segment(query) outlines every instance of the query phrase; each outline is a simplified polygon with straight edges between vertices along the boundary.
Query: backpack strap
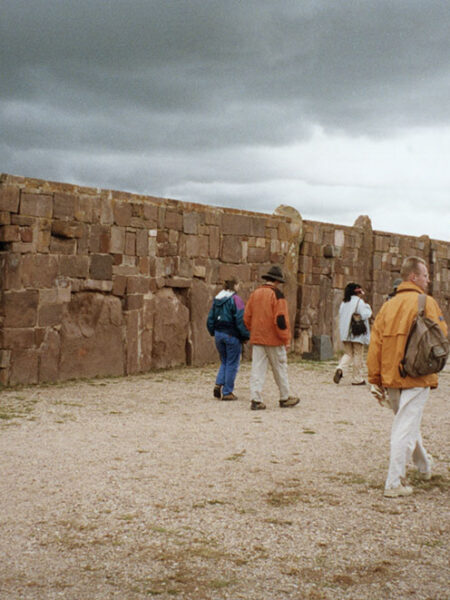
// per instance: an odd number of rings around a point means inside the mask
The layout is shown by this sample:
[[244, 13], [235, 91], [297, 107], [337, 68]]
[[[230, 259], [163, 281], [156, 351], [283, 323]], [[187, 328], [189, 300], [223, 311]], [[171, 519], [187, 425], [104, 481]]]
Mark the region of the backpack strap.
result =
[[424, 316], [426, 303], [426, 294], [419, 294], [418, 301], [418, 315], [420, 316]]

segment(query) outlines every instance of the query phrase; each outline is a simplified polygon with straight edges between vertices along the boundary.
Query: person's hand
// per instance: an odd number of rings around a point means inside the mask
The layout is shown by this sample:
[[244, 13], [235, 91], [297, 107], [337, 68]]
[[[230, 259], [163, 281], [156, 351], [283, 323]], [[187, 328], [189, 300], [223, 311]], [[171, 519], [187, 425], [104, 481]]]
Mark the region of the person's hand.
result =
[[390, 406], [390, 404], [388, 396], [385, 389], [381, 386], [374, 384], [372, 384], [370, 389], [370, 393], [374, 396], [380, 405], [381, 406]]

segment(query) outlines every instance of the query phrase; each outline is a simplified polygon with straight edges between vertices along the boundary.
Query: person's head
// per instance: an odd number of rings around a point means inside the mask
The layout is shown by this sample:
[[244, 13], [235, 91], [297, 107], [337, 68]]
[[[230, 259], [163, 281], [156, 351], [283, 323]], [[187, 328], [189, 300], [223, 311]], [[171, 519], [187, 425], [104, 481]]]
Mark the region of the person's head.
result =
[[280, 283], [285, 283], [285, 281], [283, 273], [280, 267], [276, 265], [273, 265], [266, 274], [262, 275], [262, 279], [263, 279], [276, 285]]
[[346, 302], [350, 301], [351, 297], [355, 295], [359, 297], [361, 297], [364, 293], [361, 287], [358, 283], [351, 282], [346, 285], [346, 286], [344, 290], [344, 297], [343, 301]]
[[427, 264], [423, 259], [415, 256], [410, 256], [405, 259], [402, 265], [400, 273], [403, 281], [408, 281], [413, 283], [425, 292], [427, 290], [429, 283], [429, 276]]
[[223, 289], [229, 291], [235, 291], [238, 285], [238, 280], [234, 277], [232, 277], [224, 281]]

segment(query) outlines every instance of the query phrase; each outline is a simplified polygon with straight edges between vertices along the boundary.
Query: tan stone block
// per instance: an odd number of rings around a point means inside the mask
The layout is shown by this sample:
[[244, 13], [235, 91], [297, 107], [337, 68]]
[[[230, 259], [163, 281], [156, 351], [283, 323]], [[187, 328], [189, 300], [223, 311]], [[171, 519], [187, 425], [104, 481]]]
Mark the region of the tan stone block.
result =
[[202, 278], [202, 279], [206, 278], [206, 267], [203, 265], [195, 265], [193, 269], [193, 276], [198, 278]]
[[56, 220], [51, 223], [51, 233], [56, 236], [66, 238], [81, 238], [83, 235], [85, 230], [85, 226], [81, 223], [65, 221]]
[[51, 239], [51, 235], [50, 231], [40, 230], [37, 233], [36, 246], [35, 251], [42, 253], [48, 253], [49, 251]]
[[61, 256], [59, 264], [59, 275], [64, 277], [87, 278], [89, 271], [89, 260], [88, 256], [72, 255], [65, 255]]
[[149, 253], [148, 234], [147, 230], [138, 230], [136, 233], [136, 256], [148, 256]]
[[7, 225], [11, 224], [11, 214], [8, 212], [1, 211], [0, 214], [0, 225]]
[[113, 275], [113, 284], [112, 293], [115, 295], [119, 296], [123, 296], [125, 293], [127, 282], [127, 277], [123, 275]]
[[89, 274], [91, 279], [98, 280], [111, 280], [112, 278], [113, 257], [108, 254], [92, 254], [90, 258]]
[[126, 288], [127, 294], [146, 294], [149, 289], [149, 285], [148, 278], [136, 276], [129, 276], [127, 280]]
[[75, 239], [64, 239], [57, 237], [51, 236], [49, 247], [51, 254], [75, 254], [77, 248]]
[[143, 295], [141, 294], [126, 294], [125, 297], [125, 301], [124, 310], [128, 311], [133, 310], [141, 309], [143, 306]]
[[124, 254], [125, 248], [125, 236], [126, 230], [122, 227], [117, 227], [113, 226], [111, 229], [111, 234], [110, 249], [111, 253]]
[[31, 327], [35, 325], [37, 320], [37, 311], [39, 296], [38, 290], [26, 290], [22, 291], [5, 291], [3, 295], [3, 301], [4, 327]]
[[54, 218], [61, 219], [67, 219], [69, 220], [74, 219], [76, 214], [78, 210], [78, 200], [76, 196], [72, 194], [66, 193], [55, 193], [53, 207], [53, 214]]
[[194, 235], [198, 233], [198, 228], [200, 221], [200, 217], [199, 213], [195, 212], [188, 212], [183, 214], [183, 232], [186, 234], [194, 234]]
[[115, 220], [115, 202], [111, 198], [101, 197], [100, 200], [100, 223], [104, 225], [112, 225]]
[[20, 350], [13, 352], [12, 356], [9, 381], [10, 385], [16, 385], [21, 384], [26, 385], [30, 385], [38, 383], [38, 351], [34, 349], [28, 349], [26, 350]]
[[41, 194], [22, 193], [20, 200], [20, 214], [28, 216], [33, 216], [47, 218], [51, 218], [53, 214], [53, 198], [51, 195]]
[[1, 369], [5, 369], [9, 367], [10, 366], [11, 352], [10, 350], [0, 350], [0, 367]]
[[6, 186], [0, 185], [0, 211], [5, 211], [14, 213], [18, 212], [20, 192], [18, 187], [12, 186]]
[[136, 255], [136, 235], [134, 232], [126, 231], [125, 236], [125, 248], [124, 253], [127, 255], [132, 255], [132, 256]]
[[3, 340], [2, 345], [4, 349], [19, 349], [30, 348], [34, 346], [35, 339], [34, 328], [8, 328], [4, 327], [2, 331], [2, 336]]
[[91, 196], [84, 196], [82, 195], [77, 198], [78, 205], [76, 206], [74, 215], [77, 220], [85, 223], [89, 223], [93, 222], [93, 208], [99, 206], [99, 199]]
[[114, 205], [114, 222], [119, 226], [123, 227], [130, 226], [131, 222], [132, 214], [132, 207], [129, 203], [116, 201]]
[[33, 232], [32, 228], [28, 227], [29, 228], [21, 228], [20, 233], [21, 241], [27, 243], [31, 243], [33, 240]]
[[177, 244], [179, 239], [179, 235], [180, 235], [178, 231], [171, 229], [168, 233], [168, 240], [170, 244]]
[[62, 319], [62, 305], [58, 303], [53, 304], [47, 304], [43, 305], [39, 308], [38, 315], [38, 325], [41, 327], [52, 327], [60, 324]]
[[0, 242], [18, 242], [21, 240], [20, 229], [17, 225], [2, 225], [0, 228]]
[[112, 281], [102, 280], [91, 279], [87, 279], [81, 282], [81, 288], [84, 290], [95, 291], [107, 293], [112, 292], [113, 286]]
[[139, 273], [143, 275], [148, 276], [150, 273], [150, 260], [148, 256], [142, 256], [144, 257], [139, 257], [138, 261], [138, 265]]
[[219, 227], [210, 226], [209, 231], [209, 254], [210, 258], [215, 259], [219, 257], [220, 253], [220, 232]]
[[152, 221], [156, 224], [156, 223], [158, 219], [158, 206], [152, 204], [144, 203], [143, 206], [143, 214], [146, 220], [148, 220]]
[[177, 212], [171, 210], [167, 210], [165, 214], [164, 223], [164, 227], [168, 229], [173, 229], [179, 231], [183, 231], [183, 215]]
[[230, 263], [238, 263], [242, 261], [242, 248], [240, 240], [237, 236], [228, 235], [224, 235], [222, 241], [222, 248], [221, 252], [220, 257], [223, 262]]

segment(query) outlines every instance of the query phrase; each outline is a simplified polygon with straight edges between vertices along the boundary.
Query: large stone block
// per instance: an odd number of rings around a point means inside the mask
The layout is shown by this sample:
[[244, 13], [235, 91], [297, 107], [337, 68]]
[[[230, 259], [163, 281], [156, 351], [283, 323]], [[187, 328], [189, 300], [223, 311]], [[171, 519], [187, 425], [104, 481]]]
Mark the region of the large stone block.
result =
[[65, 219], [69, 220], [74, 219], [78, 208], [78, 200], [77, 196], [73, 194], [63, 193], [55, 193], [54, 200], [53, 212], [53, 216], [58, 219]]
[[15, 350], [20, 349], [25, 349], [34, 347], [35, 341], [35, 332], [34, 328], [16, 328], [18, 327], [8, 328], [4, 327], [1, 331], [1, 344], [4, 349], [11, 349]]
[[113, 272], [112, 265], [113, 267], [113, 256], [106, 254], [93, 254], [90, 259], [90, 263], [89, 274], [92, 279], [103, 280], [111, 280]]
[[39, 292], [36, 290], [26, 290], [22, 291], [5, 291], [3, 295], [3, 301], [4, 327], [32, 327], [36, 325], [37, 319], [37, 312], [39, 297]]
[[60, 258], [59, 274], [64, 277], [87, 278], [89, 271], [89, 259], [87, 256], [69, 255], [65, 255]]
[[15, 225], [2, 225], [0, 228], [0, 242], [21, 242], [20, 228]]
[[155, 368], [166, 368], [186, 363], [186, 345], [188, 334], [189, 312], [188, 308], [183, 304], [172, 289], [164, 288], [156, 292], [154, 299], [154, 308], [156, 317], [154, 323], [154, 330], [152, 354], [152, 366]]
[[82, 292], [77, 294], [72, 294], [72, 301], [65, 306], [62, 320], [61, 335], [60, 379], [117, 375], [124, 375], [124, 351], [122, 335], [122, 327], [123, 321], [120, 298], [91, 292]]
[[132, 208], [131, 204], [124, 202], [115, 202], [114, 207], [114, 219], [115, 223], [119, 226], [125, 227], [131, 225], [132, 212]]
[[243, 257], [242, 254], [242, 247], [240, 239], [236, 236], [230, 235], [224, 235], [222, 241], [221, 260], [226, 263], [240, 263]]
[[60, 376], [59, 372], [60, 346], [60, 337], [59, 333], [53, 329], [48, 329], [45, 333], [44, 339], [39, 348], [39, 383], [46, 382], [55, 382], [59, 380]]
[[38, 353], [36, 349], [25, 349], [23, 350], [17, 350], [12, 352], [10, 373], [9, 381], [9, 385], [16, 385], [20, 384], [25, 385], [32, 385], [38, 383]]
[[65, 238], [82, 238], [86, 227], [82, 223], [65, 221], [59, 220], [54, 220], [51, 225], [51, 231], [52, 235], [53, 235]]
[[0, 186], [0, 211], [5, 211], [14, 213], [18, 212], [19, 204], [19, 188], [12, 186]]
[[23, 193], [22, 192], [20, 202], [20, 212], [22, 215], [39, 217], [44, 218], [51, 218], [53, 214], [53, 199], [52, 195]]
[[210, 336], [205, 326], [206, 318], [211, 306], [215, 290], [205, 283], [196, 279], [193, 282], [188, 295], [191, 322], [190, 327], [191, 334], [190, 339], [190, 346], [191, 350], [190, 363], [194, 365], [201, 365], [206, 364], [218, 359], [217, 353], [214, 342], [214, 338]]

